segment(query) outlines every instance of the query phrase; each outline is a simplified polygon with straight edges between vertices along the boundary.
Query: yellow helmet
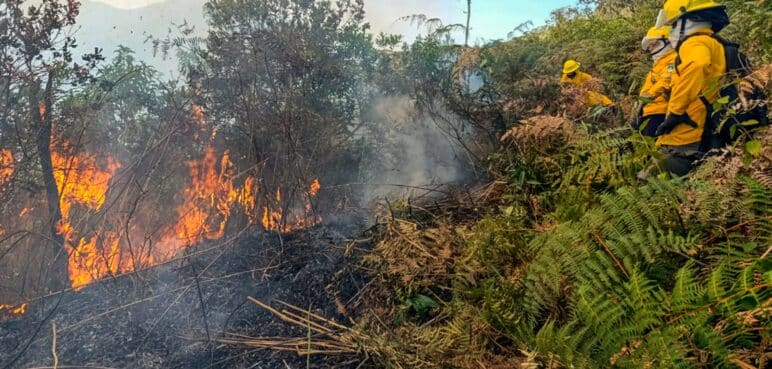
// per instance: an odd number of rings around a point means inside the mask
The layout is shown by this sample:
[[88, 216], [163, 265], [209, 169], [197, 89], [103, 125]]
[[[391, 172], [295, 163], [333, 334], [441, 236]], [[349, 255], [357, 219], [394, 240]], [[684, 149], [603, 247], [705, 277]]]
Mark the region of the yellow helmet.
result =
[[646, 35], [643, 39], [642, 43], [642, 47], [644, 51], [648, 49], [649, 45], [654, 42], [661, 40], [667, 42], [670, 34], [671, 26], [665, 26], [663, 27], [653, 27], [649, 29]]
[[564, 63], [563, 70], [563, 74], [568, 74], [574, 72], [575, 72], [580, 69], [581, 64], [575, 60], [569, 59]]
[[654, 27], [650, 28], [647, 33], [645, 38], [654, 40], [661, 39], [666, 39], [669, 37], [670, 33], [670, 27], [666, 26], [664, 27], [658, 27], [660, 28]]
[[668, 23], [671, 24], [676, 21], [681, 17], [686, 14], [694, 12], [713, 8], [722, 7], [722, 5], [713, 0], [667, 0], [664, 5], [662, 11], [664, 20]]

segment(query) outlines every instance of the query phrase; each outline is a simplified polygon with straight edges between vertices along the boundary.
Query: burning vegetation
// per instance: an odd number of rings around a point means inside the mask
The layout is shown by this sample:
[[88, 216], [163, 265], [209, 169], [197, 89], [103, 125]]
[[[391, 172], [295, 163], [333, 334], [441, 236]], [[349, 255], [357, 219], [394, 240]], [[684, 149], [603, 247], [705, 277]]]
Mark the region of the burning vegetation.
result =
[[10, 150], [4, 149], [0, 149], [0, 188], [11, 180], [14, 172], [14, 161], [13, 154]]
[[[103, 209], [121, 181], [117, 176], [123, 166], [111, 156], [101, 158], [82, 150], [76, 150], [71, 143], [51, 141], [51, 159], [58, 192], [61, 218], [56, 225], [56, 232], [64, 239], [64, 248], [68, 253], [68, 274], [71, 287], [77, 290], [95, 281], [135, 271], [171, 260], [186, 248], [204, 241], [215, 241], [224, 237], [230, 219], [237, 214], [246, 220], [247, 225], [262, 225], [265, 230], [286, 233], [320, 224], [323, 219], [314, 213], [312, 203], [321, 187], [319, 180], [313, 180], [302, 193], [303, 206], [296, 209], [282, 199], [282, 190], [278, 187], [268, 195], [261, 193], [258, 179], [250, 175], [239, 174], [226, 149], [220, 155], [211, 143], [203, 149], [201, 157], [187, 162], [188, 174], [185, 187], [179, 190], [181, 202], [175, 209], [175, 218], [160, 226], [155, 238], [151, 237], [146, 248], [133, 248], [122, 239], [121, 233], [127, 231], [119, 226], [111, 227], [111, 209]], [[2, 149], [3, 170], [0, 174], [0, 180], [9, 181], [13, 173], [13, 156], [10, 150]], [[193, 105], [193, 117], [205, 128], [207, 124], [201, 109]], [[30, 214], [30, 208], [25, 207], [19, 212], [20, 224], [28, 224], [24, 221]], [[24, 309], [4, 305], [4, 309], [16, 314], [24, 314]], [[94, 222], [89, 219], [101, 214], [103, 219]], [[151, 234], [142, 230], [131, 229], [129, 232]], [[45, 204], [39, 203], [33, 205], [42, 208]], [[121, 206], [112, 202], [111, 206]]]
[[[251, 368], [399, 369], [719, 367], [761, 368], [769, 366], [770, 265], [771, 129], [752, 132], [683, 179], [659, 175], [654, 143], [628, 127], [622, 117], [633, 114], [634, 96], [619, 96], [616, 109], [587, 109], [577, 91], [559, 90], [557, 60], [570, 54], [605, 73], [603, 88], [621, 95], [642, 79], [649, 61], [637, 49], [640, 31], [655, 17], [662, 1], [580, 1], [581, 7], [558, 10], [549, 24], [511, 39], [472, 47], [451, 42], [459, 27], [421, 16], [407, 18], [430, 26], [428, 34], [407, 45], [397, 36], [373, 36], [365, 18], [363, 1], [211, 0], [204, 6], [209, 28], [202, 38], [183, 25], [177, 35], [151, 41], [157, 53], [180, 55], [179, 80], [169, 81], [123, 46], [107, 61], [98, 48], [76, 61], [76, 41], [69, 35], [79, 13], [79, 1], [10, 1], [0, 4], [0, 274], [0, 367]], [[767, 45], [744, 36], [758, 34], [767, 17], [761, 2], [727, 0], [737, 24], [734, 34], [754, 57], [768, 63]], [[646, 23], [629, 14], [646, 13]]]

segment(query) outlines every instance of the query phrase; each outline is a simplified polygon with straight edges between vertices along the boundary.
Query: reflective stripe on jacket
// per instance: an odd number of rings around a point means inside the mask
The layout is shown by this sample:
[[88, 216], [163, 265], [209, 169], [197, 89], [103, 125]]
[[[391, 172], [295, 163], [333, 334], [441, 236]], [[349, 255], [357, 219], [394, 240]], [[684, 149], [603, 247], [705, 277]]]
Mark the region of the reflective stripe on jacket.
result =
[[723, 76], [726, 71], [726, 64], [723, 45], [709, 35], [713, 32], [709, 29], [699, 30], [698, 35], [690, 37], [683, 42], [678, 52], [681, 62], [676, 67], [676, 72], [672, 78], [672, 86], [670, 99], [668, 105], [668, 114], [680, 115], [685, 113], [699, 126], [695, 129], [686, 124], [681, 124], [675, 127], [670, 133], [660, 136], [657, 141], [657, 145], [680, 146], [700, 142], [707, 117], [707, 108], [699, 97], [704, 96], [710, 103], [714, 103], [718, 98]]

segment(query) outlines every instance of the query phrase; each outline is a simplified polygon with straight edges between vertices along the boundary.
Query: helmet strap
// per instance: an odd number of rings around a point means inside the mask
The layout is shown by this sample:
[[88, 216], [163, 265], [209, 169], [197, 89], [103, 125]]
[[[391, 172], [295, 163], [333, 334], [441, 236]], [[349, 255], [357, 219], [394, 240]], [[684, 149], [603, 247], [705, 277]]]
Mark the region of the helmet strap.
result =
[[667, 48], [670, 44], [669, 40], [665, 39], [661, 39], [659, 40], [663, 41], [663, 46], [657, 50], [653, 52], [650, 53], [650, 55], [655, 55], [661, 52]]
[[685, 39], [685, 32], [686, 28], [687, 18], [683, 17], [682, 17], [680, 21], [680, 27], [679, 38], [678, 42], [676, 46], [676, 50], [679, 50], [681, 46]]

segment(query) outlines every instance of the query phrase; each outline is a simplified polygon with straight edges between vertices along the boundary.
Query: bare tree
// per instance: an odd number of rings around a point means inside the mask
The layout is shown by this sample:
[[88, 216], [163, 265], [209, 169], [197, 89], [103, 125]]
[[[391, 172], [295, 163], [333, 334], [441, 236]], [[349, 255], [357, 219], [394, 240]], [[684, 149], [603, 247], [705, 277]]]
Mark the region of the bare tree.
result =
[[[4, 120], [3, 125], [13, 127], [16, 138], [0, 137], [11, 141], [26, 155], [34, 153], [38, 161], [48, 208], [48, 214], [46, 235], [50, 241], [53, 258], [50, 262], [50, 269], [55, 276], [43, 277], [51, 290], [57, 290], [67, 286], [67, 250], [63, 250], [64, 238], [56, 228], [62, 217], [59, 201], [60, 195], [55, 178], [50, 148], [54, 119], [55, 93], [58, 85], [65, 81], [77, 83], [84, 82], [89, 76], [89, 71], [101, 57], [98, 51], [84, 57], [85, 65], [73, 63], [72, 49], [76, 46], [75, 40], [66, 33], [67, 27], [74, 25], [81, 5], [76, 1], [43, 0], [31, 5], [21, 0], [5, 0], [0, 8], [0, 57], [3, 65], [0, 75], [5, 92], [0, 100], [0, 108], [4, 110]], [[27, 144], [35, 147], [34, 151], [26, 151]]]

